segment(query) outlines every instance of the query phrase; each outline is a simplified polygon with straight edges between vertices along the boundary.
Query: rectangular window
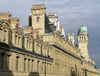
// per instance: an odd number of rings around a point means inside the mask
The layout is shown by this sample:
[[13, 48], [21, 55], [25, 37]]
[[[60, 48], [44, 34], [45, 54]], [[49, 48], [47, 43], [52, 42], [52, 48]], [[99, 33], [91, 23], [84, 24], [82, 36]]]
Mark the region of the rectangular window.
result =
[[43, 61], [42, 64], [42, 73], [45, 73], [43, 72], [44, 68], [43, 70], [44, 66], [43, 67], [44, 63]]
[[9, 69], [10, 57], [11, 56], [7, 55], [7, 69]]
[[28, 38], [27, 40], [27, 49], [28, 47]]
[[2, 41], [2, 30], [0, 28], [0, 41]]
[[33, 71], [33, 59], [32, 61], [32, 62], [31, 66], [32, 64], [31, 68], [32, 73]]
[[18, 57], [16, 57], [16, 69], [18, 72]]
[[29, 72], [30, 64], [30, 60], [28, 58], [28, 70]]
[[15, 35], [15, 45], [17, 42], [17, 35]]
[[24, 57], [24, 72], [26, 69], [26, 59]]
[[18, 37], [18, 44], [20, 47], [20, 37]]
[[3, 69], [4, 65], [4, 54], [1, 54], [1, 68], [0, 69]]
[[31, 49], [31, 40], [29, 44], [29, 49]]
[[37, 63], [37, 72], [39, 72], [39, 60]]
[[6, 39], [6, 31], [4, 31], [4, 38], [3, 40], [5, 43]]

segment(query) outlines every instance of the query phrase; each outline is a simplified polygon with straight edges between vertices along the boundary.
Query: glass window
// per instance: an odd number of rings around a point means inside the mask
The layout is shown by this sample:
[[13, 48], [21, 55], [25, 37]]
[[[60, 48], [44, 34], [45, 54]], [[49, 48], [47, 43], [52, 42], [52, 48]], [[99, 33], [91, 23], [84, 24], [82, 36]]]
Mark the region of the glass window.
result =
[[1, 54], [1, 69], [3, 69], [4, 63], [4, 54]]
[[39, 22], [40, 17], [37, 17], [37, 22]]
[[15, 35], [15, 45], [17, 42], [17, 35]]
[[7, 55], [7, 69], [9, 69], [10, 57], [11, 56]]
[[24, 72], [26, 69], [26, 59], [24, 57]]
[[4, 38], [3, 40], [5, 43], [6, 39], [6, 31], [4, 31]]
[[27, 49], [28, 47], [28, 38], [27, 40]]
[[30, 60], [28, 58], [28, 72], [29, 70], [30, 64]]
[[0, 41], [2, 41], [2, 29], [0, 29]]
[[18, 70], [18, 57], [16, 57], [16, 70]]
[[39, 72], [39, 60], [37, 63], [37, 72]]
[[29, 49], [31, 49], [31, 40], [29, 44]]
[[32, 62], [31, 70], [33, 73], [33, 59]]
[[20, 45], [20, 37], [18, 37], [18, 45]]

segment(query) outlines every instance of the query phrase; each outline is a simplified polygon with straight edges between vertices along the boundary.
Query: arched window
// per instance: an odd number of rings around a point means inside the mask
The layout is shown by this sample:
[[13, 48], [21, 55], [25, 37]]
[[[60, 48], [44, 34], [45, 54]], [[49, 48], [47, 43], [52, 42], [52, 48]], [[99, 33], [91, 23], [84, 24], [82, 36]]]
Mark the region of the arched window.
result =
[[80, 39], [81, 41], [81, 36]]

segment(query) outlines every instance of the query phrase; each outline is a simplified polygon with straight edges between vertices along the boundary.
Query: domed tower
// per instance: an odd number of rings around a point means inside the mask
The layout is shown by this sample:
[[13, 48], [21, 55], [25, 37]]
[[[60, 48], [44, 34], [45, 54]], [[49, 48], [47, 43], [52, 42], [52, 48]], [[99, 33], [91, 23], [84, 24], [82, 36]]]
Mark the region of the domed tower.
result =
[[85, 59], [86, 60], [88, 61], [89, 60], [88, 49], [88, 29], [83, 25], [79, 27], [78, 32], [78, 39], [79, 47], [81, 50], [81, 54]]

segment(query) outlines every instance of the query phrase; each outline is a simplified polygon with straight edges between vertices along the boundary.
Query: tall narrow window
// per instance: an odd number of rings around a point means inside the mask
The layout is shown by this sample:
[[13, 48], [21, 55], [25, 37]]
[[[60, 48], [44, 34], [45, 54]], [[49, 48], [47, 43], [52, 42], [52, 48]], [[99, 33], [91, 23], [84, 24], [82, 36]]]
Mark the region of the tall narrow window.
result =
[[27, 49], [28, 47], [28, 38], [27, 40]]
[[39, 60], [37, 63], [37, 72], [39, 72]]
[[18, 72], [18, 57], [16, 57], [16, 69]]
[[0, 41], [2, 41], [2, 30], [0, 28]]
[[6, 31], [4, 31], [4, 38], [3, 40], [5, 43], [6, 39]]
[[24, 72], [26, 69], [26, 59], [24, 57]]
[[3, 69], [4, 63], [4, 54], [1, 54], [1, 69]]
[[9, 69], [10, 57], [11, 56], [7, 55], [7, 69]]
[[15, 45], [17, 42], [17, 35], [15, 35]]
[[39, 22], [40, 17], [37, 17], [37, 22]]
[[32, 61], [32, 62], [31, 66], [32, 64], [31, 68], [32, 73], [33, 71], [33, 59]]
[[44, 62], [42, 62], [42, 73], [44, 73]]
[[18, 37], [18, 44], [20, 47], [20, 37]]
[[29, 72], [30, 64], [30, 60], [28, 58], [28, 70]]
[[31, 49], [31, 40], [29, 44], [29, 49]]

